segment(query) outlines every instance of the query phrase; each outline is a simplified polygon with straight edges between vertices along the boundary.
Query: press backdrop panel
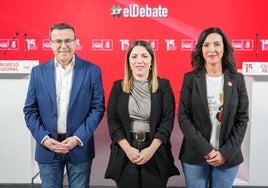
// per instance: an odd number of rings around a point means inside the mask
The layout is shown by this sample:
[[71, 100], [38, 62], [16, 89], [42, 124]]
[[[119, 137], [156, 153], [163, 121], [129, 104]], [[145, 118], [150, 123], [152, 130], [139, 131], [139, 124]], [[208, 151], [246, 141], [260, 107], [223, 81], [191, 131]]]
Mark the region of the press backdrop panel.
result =
[[177, 104], [183, 75], [187, 71], [191, 70], [190, 61], [190, 55], [200, 32], [207, 27], [220, 26], [226, 33], [235, 50], [235, 56], [240, 69], [243, 61], [268, 61], [268, 27], [267, 22], [268, 18], [267, 9], [268, 1], [264, 0], [247, 1], [237, 0], [216, 1], [212, 0], [201, 1], [197, 0], [193, 1], [173, 0], [166, 1], [154, 0], [140, 0], [136, 1], [124, 0], [48, 0], [44, 1], [28, 0], [23, 1], [11, 0], [0, 0], [0, 51], [2, 59], [29, 59], [38, 60], [42, 63], [52, 57], [52, 52], [49, 46], [48, 31], [53, 23], [65, 22], [74, 26], [77, 31], [78, 45], [77, 54], [99, 65], [102, 69], [106, 101], [108, 97], [113, 81], [123, 77], [123, 67], [126, 51], [129, 44], [136, 39], [143, 39], [149, 41], [156, 51], [159, 75], [167, 78], [171, 81]]

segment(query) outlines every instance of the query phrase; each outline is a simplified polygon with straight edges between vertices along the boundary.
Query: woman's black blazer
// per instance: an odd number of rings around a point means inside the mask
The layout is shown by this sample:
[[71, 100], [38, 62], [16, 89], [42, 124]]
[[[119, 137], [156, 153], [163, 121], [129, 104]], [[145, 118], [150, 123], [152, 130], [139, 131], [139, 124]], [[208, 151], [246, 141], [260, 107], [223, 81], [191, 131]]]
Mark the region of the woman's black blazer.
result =
[[[191, 164], [198, 164], [205, 160], [204, 157], [206, 155], [213, 149], [209, 142], [210, 141], [211, 127], [207, 98], [205, 71], [197, 72], [193, 71], [185, 74], [180, 95], [179, 110], [178, 118], [180, 127], [183, 133], [184, 137], [180, 152], [179, 159], [184, 162]], [[241, 145], [246, 131], [248, 120], [248, 110], [249, 102], [243, 75], [239, 73], [232, 73], [227, 70], [224, 74], [224, 95], [223, 114], [219, 142], [220, 147], [219, 152], [223, 155], [226, 160], [225, 165], [228, 166], [233, 166], [243, 162], [243, 158], [241, 150]]]
[[[154, 138], [159, 138], [163, 143], [156, 152], [153, 157], [156, 159], [157, 165], [161, 174], [162, 178], [166, 179], [173, 175], [178, 175], [179, 173], [178, 169], [174, 166], [174, 159], [172, 155], [171, 148], [170, 138], [174, 123], [175, 109], [175, 102], [174, 97], [169, 81], [163, 78], [158, 78], [159, 84], [159, 88], [157, 92], [151, 94], [151, 104], [150, 127], [150, 138], [151, 142]], [[125, 164], [127, 160], [127, 156], [121, 148], [117, 143], [121, 139], [127, 139], [129, 143], [131, 143], [130, 134], [130, 126], [131, 120], [129, 114], [128, 108], [129, 100], [129, 93], [123, 92], [121, 84], [123, 80], [119, 80], [114, 82], [109, 98], [108, 102], [107, 113], [107, 119], [110, 136], [112, 140], [111, 147], [111, 152], [109, 161], [105, 176], [105, 178], [109, 178], [113, 179], [117, 181], [120, 177]]]

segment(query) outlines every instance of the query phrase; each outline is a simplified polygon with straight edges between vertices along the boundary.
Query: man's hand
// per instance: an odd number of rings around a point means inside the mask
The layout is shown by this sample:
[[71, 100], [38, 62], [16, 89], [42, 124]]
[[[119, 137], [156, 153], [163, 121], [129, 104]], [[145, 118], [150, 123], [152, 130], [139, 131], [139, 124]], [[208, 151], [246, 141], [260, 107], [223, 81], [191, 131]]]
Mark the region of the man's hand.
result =
[[78, 145], [79, 145], [79, 141], [74, 137], [71, 137], [67, 138], [61, 142], [59, 142], [56, 140], [52, 138], [47, 138], [43, 143], [44, 146], [52, 151], [56, 153], [63, 153], [63, 154], [67, 153]]

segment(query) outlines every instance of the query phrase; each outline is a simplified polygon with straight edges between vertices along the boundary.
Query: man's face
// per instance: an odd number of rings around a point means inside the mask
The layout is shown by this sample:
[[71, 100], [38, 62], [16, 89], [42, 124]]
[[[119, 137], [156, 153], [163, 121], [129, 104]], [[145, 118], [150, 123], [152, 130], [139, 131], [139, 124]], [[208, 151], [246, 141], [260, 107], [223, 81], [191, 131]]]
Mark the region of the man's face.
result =
[[50, 43], [54, 54], [58, 62], [63, 65], [69, 64], [71, 61], [75, 52], [76, 46], [76, 42], [75, 35], [72, 29], [64, 29], [58, 30], [60, 29], [55, 29], [51, 32], [50, 39], [51, 37], [51, 41]]

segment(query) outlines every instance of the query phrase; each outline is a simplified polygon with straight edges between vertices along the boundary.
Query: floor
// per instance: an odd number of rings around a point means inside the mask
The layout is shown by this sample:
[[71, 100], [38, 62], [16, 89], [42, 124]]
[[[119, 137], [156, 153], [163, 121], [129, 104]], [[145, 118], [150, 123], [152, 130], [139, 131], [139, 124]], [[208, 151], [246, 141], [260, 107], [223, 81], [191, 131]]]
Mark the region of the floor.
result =
[[[33, 184], [35, 185], [27, 184], [0, 184], [0, 188], [41, 188], [40, 184]], [[232, 188], [260, 188], [262, 187], [252, 186], [235, 186]], [[116, 188], [113, 186], [92, 186], [89, 188]], [[170, 186], [167, 188], [185, 188], [183, 187], [170, 187]], [[64, 188], [68, 188], [68, 186], [64, 186]], [[263, 187], [261, 188], [267, 188], [267, 186]]]
[[[41, 186], [36, 184], [35, 185], [25, 184], [0, 184], [0, 188], [41, 188]], [[89, 188], [116, 188], [113, 186], [92, 186]], [[170, 188], [184, 188], [182, 187], [167, 187]], [[64, 186], [64, 188], [68, 188], [68, 186]]]

